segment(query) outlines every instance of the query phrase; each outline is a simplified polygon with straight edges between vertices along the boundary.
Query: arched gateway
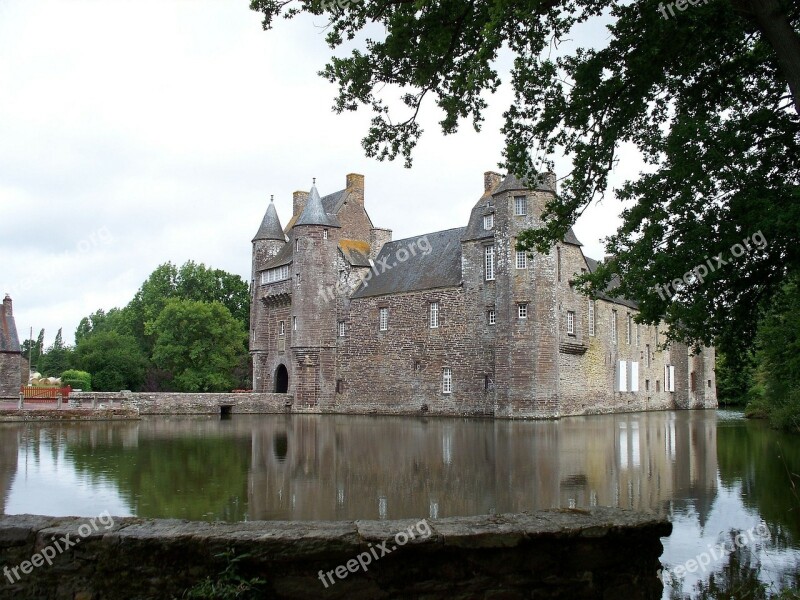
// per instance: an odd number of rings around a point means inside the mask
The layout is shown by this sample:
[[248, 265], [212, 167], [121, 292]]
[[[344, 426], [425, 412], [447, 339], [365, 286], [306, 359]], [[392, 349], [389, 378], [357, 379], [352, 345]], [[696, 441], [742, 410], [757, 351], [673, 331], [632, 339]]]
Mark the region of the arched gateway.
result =
[[275, 393], [288, 393], [288, 372], [286, 366], [280, 363], [276, 370], [274, 379], [275, 383], [274, 389]]

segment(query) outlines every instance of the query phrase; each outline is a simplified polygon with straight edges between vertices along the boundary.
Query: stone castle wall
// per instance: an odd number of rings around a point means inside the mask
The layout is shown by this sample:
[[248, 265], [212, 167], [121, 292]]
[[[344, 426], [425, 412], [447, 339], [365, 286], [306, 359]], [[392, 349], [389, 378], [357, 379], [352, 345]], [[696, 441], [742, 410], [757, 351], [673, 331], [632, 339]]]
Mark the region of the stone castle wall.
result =
[[12, 353], [0, 352], [0, 398], [9, 398], [14, 399], [18, 398], [21, 381], [21, 357], [19, 353]]

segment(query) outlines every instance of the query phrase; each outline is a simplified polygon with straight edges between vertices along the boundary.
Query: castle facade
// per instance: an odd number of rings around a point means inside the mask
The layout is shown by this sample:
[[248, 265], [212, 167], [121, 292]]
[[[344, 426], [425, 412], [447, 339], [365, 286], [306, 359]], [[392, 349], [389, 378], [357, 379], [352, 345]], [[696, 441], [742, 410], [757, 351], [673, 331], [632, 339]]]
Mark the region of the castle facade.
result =
[[637, 304], [608, 292], [594, 301], [575, 290], [573, 277], [597, 267], [571, 231], [546, 254], [515, 251], [516, 238], [523, 230], [540, 226], [543, 207], [556, 191], [555, 175], [547, 173], [533, 190], [515, 177], [486, 172], [482, 194], [473, 207], [466, 226], [393, 241], [390, 230], [374, 226], [366, 210], [364, 176], [350, 173], [344, 189], [320, 198], [317, 188], [293, 194], [293, 214], [284, 229], [271, 201], [253, 242], [251, 340], [254, 391], [290, 393], [296, 408], [329, 412], [474, 415], [544, 418], [606, 412], [682, 408], [717, 407], [713, 347], [693, 355], [685, 345], [673, 343], [663, 350], [658, 327], [636, 324]]

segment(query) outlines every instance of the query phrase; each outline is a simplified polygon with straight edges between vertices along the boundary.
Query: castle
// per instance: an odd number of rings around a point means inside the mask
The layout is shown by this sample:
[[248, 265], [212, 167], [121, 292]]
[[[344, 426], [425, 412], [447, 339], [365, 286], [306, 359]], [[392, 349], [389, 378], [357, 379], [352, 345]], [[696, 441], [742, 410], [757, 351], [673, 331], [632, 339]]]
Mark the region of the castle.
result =
[[393, 241], [390, 230], [375, 227], [365, 209], [364, 175], [347, 174], [345, 188], [321, 198], [316, 188], [293, 194], [293, 215], [284, 229], [272, 200], [252, 243], [252, 304], [250, 341], [254, 391], [290, 393], [296, 408], [326, 412], [475, 415], [544, 418], [604, 412], [681, 408], [717, 407], [713, 347], [693, 355], [685, 344], [673, 343], [663, 350], [658, 327], [636, 324], [637, 304], [613, 295], [613, 284], [602, 297], [592, 301], [574, 289], [573, 276], [595, 268], [597, 262], [585, 256], [572, 230], [546, 254], [515, 251], [516, 238], [523, 230], [540, 226], [543, 207], [556, 191], [555, 174], [547, 173], [531, 188], [518, 178], [486, 172], [482, 194], [473, 207], [466, 226]]
[[13, 305], [11, 297], [7, 293], [0, 307], [0, 398], [18, 398], [22, 377], [22, 363], [21, 350], [13, 312]]

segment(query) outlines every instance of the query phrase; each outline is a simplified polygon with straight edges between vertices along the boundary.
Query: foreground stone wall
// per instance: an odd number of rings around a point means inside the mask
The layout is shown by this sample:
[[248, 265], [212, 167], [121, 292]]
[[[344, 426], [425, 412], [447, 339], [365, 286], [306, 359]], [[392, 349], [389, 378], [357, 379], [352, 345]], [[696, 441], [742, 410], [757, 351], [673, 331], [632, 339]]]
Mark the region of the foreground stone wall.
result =
[[220, 414], [220, 406], [229, 406], [232, 414], [276, 413], [288, 411], [294, 398], [285, 394], [263, 393], [184, 393], [162, 392], [157, 393], [143, 392], [80, 392], [71, 394], [70, 405], [78, 403], [85, 405], [95, 402], [99, 405], [119, 403], [123, 407], [136, 410], [141, 415], [170, 414], [179, 415]]
[[[229, 524], [129, 518], [97, 519], [93, 528], [88, 518], [59, 518], [25, 515], [0, 517], [0, 560], [5, 568], [0, 589], [1, 597], [99, 600], [112, 599], [181, 597], [184, 591], [209, 576], [215, 579], [229, 563], [219, 554], [228, 551], [247, 556], [237, 563], [238, 573], [247, 579], [260, 576], [265, 582], [263, 598], [505, 598], [593, 598], [660, 599], [662, 587], [657, 575], [662, 548], [660, 537], [670, 534], [671, 524], [653, 516], [610, 508], [595, 508], [588, 511], [557, 511], [419, 521], [293, 522], [252, 522]], [[399, 532], [412, 531], [417, 535], [399, 548]], [[64, 550], [65, 535], [75, 544]], [[332, 573], [325, 586], [320, 578]], [[64, 551], [54, 553], [55, 541]], [[51, 553], [50, 564], [41, 560]]]

